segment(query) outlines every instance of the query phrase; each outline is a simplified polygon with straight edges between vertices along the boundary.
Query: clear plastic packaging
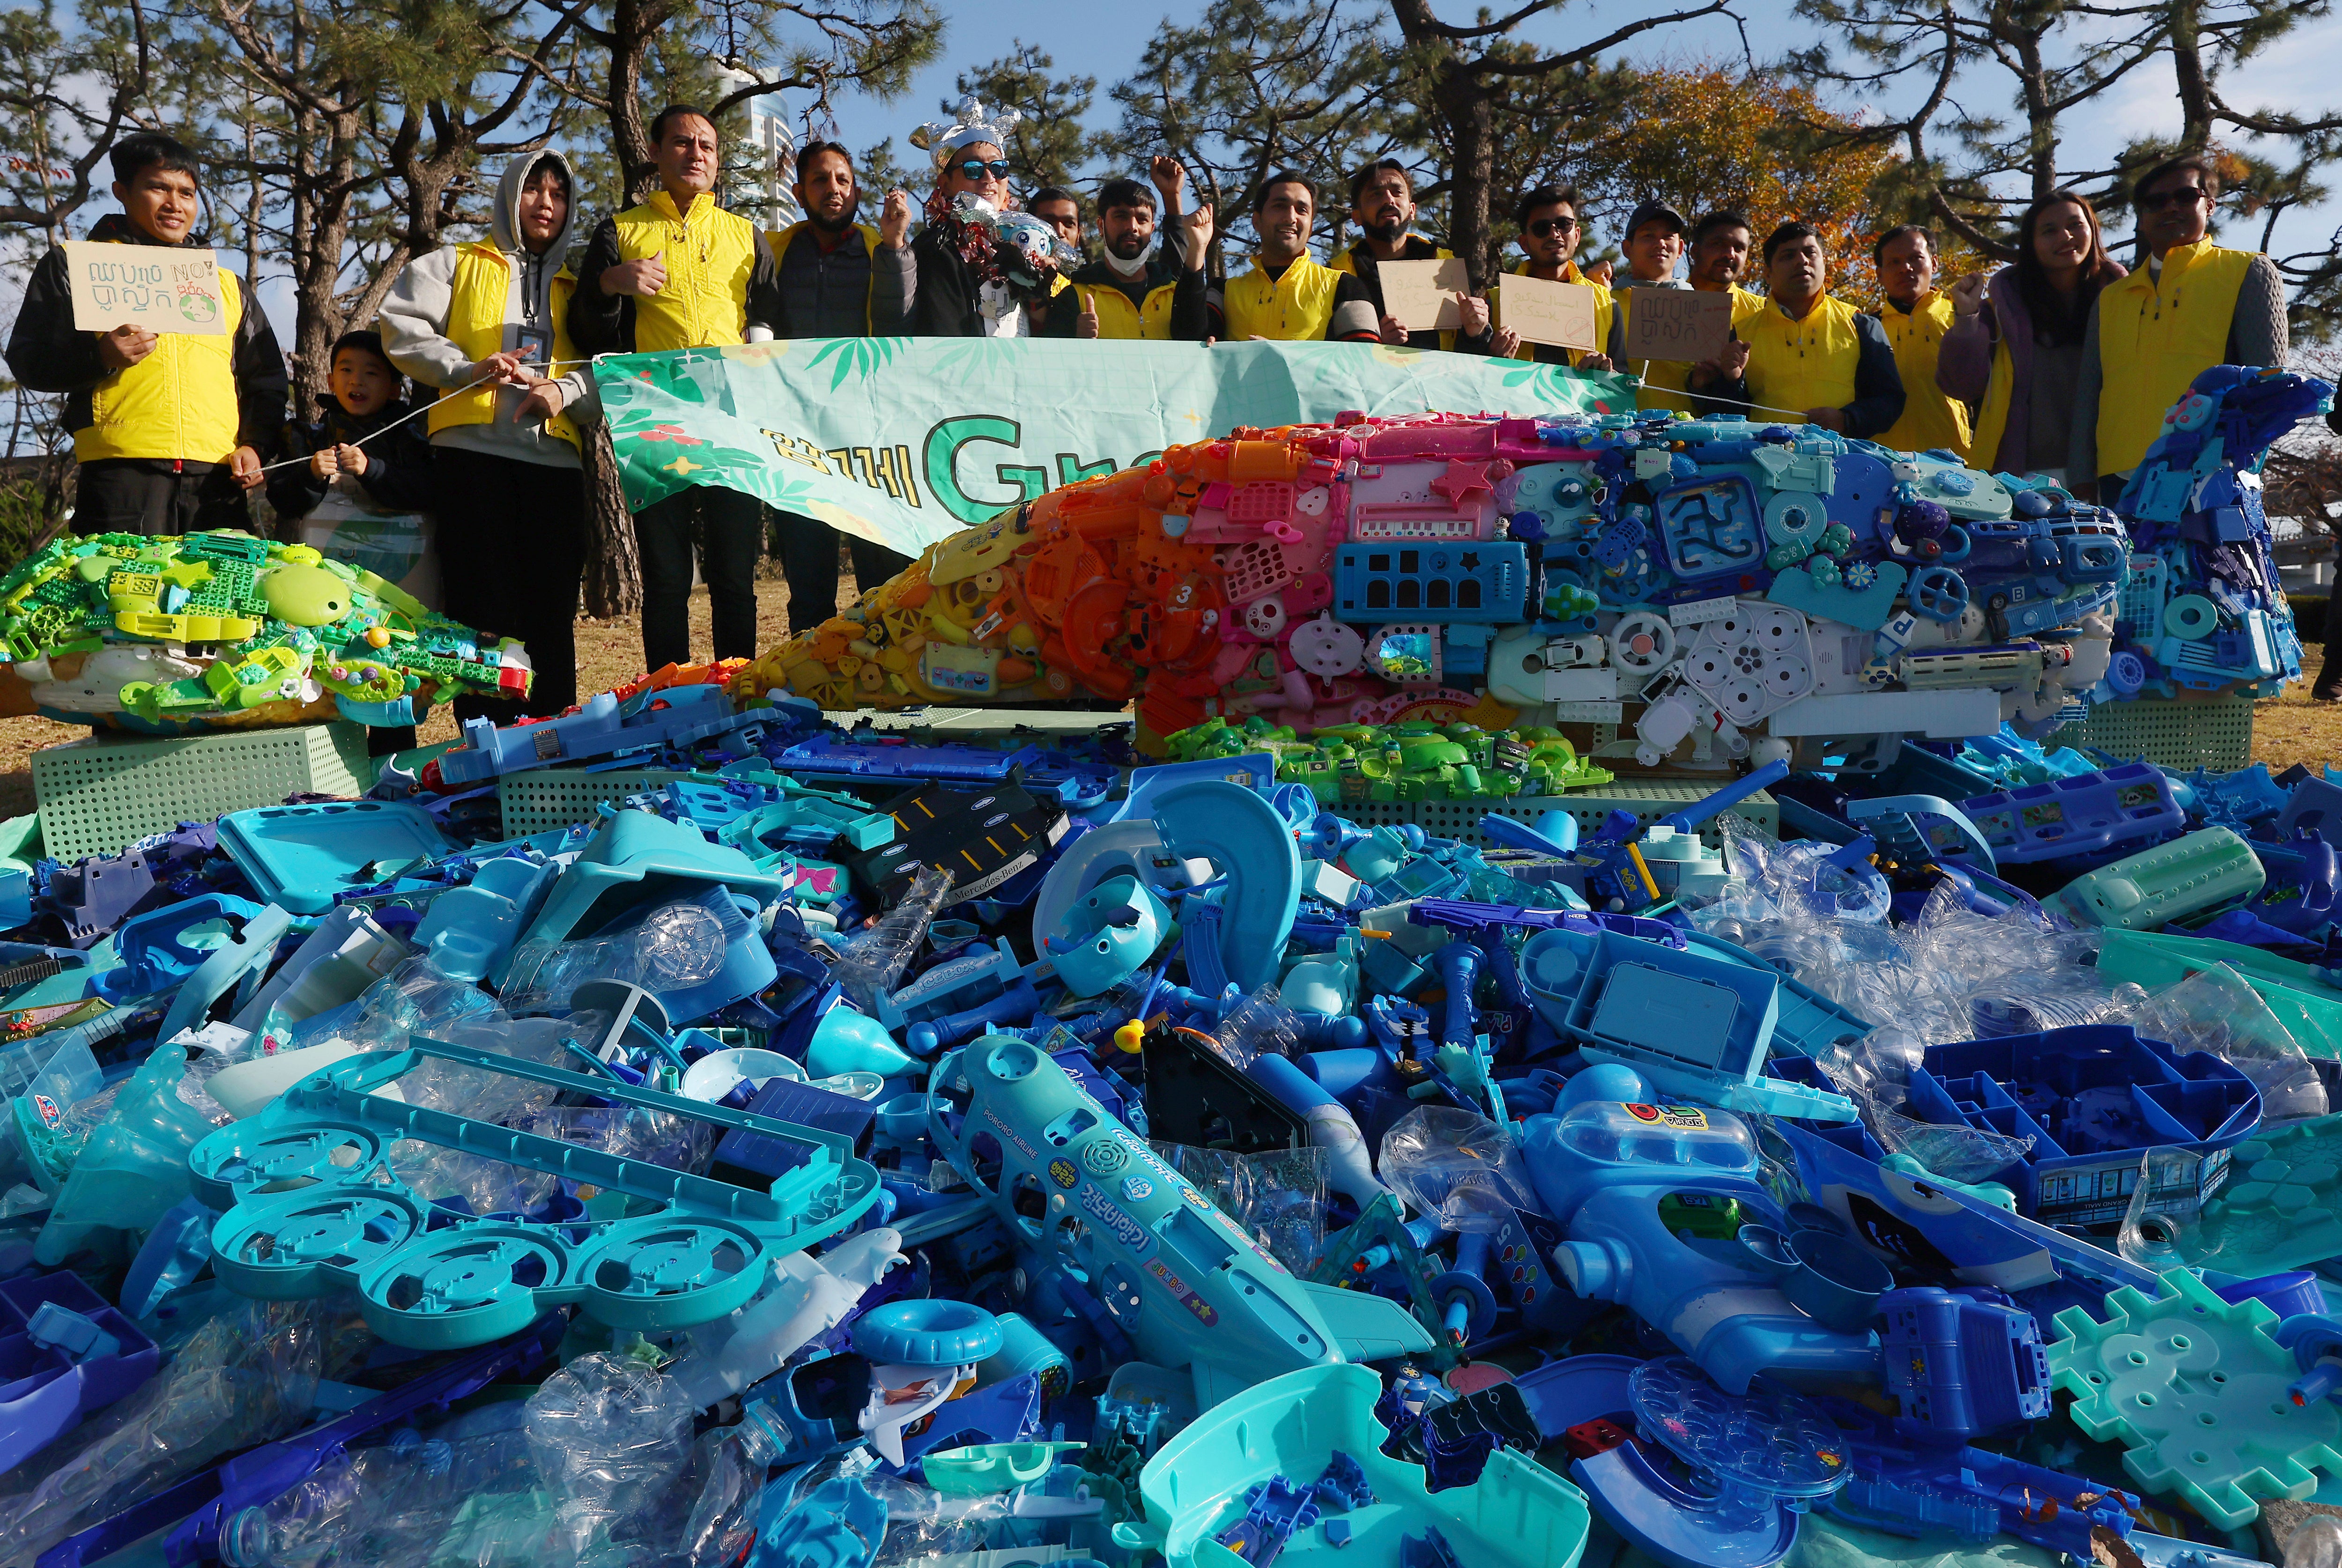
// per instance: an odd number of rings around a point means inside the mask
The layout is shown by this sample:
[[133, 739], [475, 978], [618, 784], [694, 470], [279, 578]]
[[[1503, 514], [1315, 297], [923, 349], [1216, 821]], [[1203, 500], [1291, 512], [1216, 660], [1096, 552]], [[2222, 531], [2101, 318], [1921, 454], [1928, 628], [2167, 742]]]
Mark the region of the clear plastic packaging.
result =
[[615, 1353], [595, 1353], [580, 1357], [545, 1382], [528, 1402], [525, 1427], [529, 1446], [546, 1487], [555, 1496], [559, 1524], [571, 1550], [582, 1559], [632, 1540], [673, 1493], [690, 1461], [695, 1407], [676, 1382], [635, 1358]]
[[1506, 1221], [1498, 1204], [1537, 1213], [1541, 1209], [1517, 1147], [1494, 1121], [1473, 1113], [1447, 1106], [1422, 1106], [1411, 1112], [1390, 1128], [1381, 1143], [1377, 1168], [1385, 1183], [1416, 1213], [1437, 1216], [1442, 1227], [1454, 1232], [1494, 1233]]
[[714, 979], [724, 968], [731, 939], [742, 922], [726, 888], [712, 885], [690, 896], [653, 906], [592, 937], [568, 942], [525, 942], [515, 949], [501, 993], [504, 1007], [513, 1014], [561, 1010], [579, 985], [593, 980], [616, 980], [660, 994], [683, 990]]
[[698, 1482], [695, 1500], [674, 1559], [686, 1568], [722, 1568], [744, 1556], [756, 1537], [760, 1493], [780, 1451], [768, 1433], [753, 1421], [734, 1427], [712, 1430], [700, 1437], [696, 1446], [692, 1470]]
[[1299, 1042], [1300, 1031], [1293, 1012], [1280, 1004], [1278, 988], [1271, 983], [1236, 1002], [1214, 1033], [1222, 1057], [1240, 1072], [1263, 1054], [1291, 1055]]
[[2264, 1123], [2280, 1123], [2327, 1114], [2329, 1108], [2327, 1094], [2307, 1054], [2251, 985], [2226, 964], [2217, 964], [2165, 989], [2142, 994], [2127, 1020], [2142, 1037], [2162, 1041], [2183, 1052], [2206, 1051], [2222, 1058], [2253, 1081], [2261, 1094]]
[[1331, 1167], [1329, 1151], [1315, 1146], [1239, 1154], [1227, 1151], [1156, 1142], [1149, 1146], [1170, 1166], [1296, 1275], [1306, 1276], [1322, 1257], [1326, 1236], [1325, 1204]]
[[2318, 1513], [2312, 1514], [2294, 1530], [2283, 1544], [2281, 1568], [2342, 1568], [2342, 1519], [2329, 1513]]
[[923, 864], [916, 872], [905, 898], [870, 927], [845, 943], [831, 974], [858, 1008], [876, 1016], [880, 996], [890, 994], [910, 964], [954, 884], [947, 872]]
[[[312, 1568], [363, 1559], [371, 1568], [427, 1568], [437, 1560], [440, 1542], [467, 1503], [494, 1494], [538, 1492], [538, 1474], [519, 1422], [520, 1405], [489, 1407], [502, 1427], [452, 1440], [402, 1428], [385, 1443], [341, 1453], [268, 1504], [243, 1509], [223, 1523], [220, 1556], [228, 1568]], [[550, 1510], [540, 1502], [536, 1513], [549, 1525]]]

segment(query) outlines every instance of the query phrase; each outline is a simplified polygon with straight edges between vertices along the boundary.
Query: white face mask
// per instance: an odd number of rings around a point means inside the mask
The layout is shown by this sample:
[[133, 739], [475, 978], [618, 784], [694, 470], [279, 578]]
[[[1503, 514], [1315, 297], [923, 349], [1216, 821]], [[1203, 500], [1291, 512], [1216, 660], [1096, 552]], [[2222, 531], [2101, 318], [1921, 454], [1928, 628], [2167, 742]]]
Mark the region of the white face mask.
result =
[[1102, 247], [1101, 255], [1107, 266], [1119, 276], [1128, 278], [1140, 276], [1161, 247], [1161, 235], [1158, 232], [1151, 237], [1147, 245], [1136, 257], [1126, 261], [1119, 256], [1109, 247]]

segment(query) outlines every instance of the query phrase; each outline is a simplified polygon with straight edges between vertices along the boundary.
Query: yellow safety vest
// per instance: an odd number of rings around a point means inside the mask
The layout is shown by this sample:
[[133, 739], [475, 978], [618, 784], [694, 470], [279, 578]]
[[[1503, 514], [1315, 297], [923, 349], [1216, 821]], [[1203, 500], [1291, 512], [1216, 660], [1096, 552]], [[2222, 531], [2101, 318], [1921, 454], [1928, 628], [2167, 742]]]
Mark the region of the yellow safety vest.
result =
[[[1575, 262], [1565, 263], [1559, 281], [1582, 285], [1596, 290], [1595, 313], [1597, 335], [1606, 342], [1612, 312], [1613, 293], [1610, 289], [1584, 276]], [[1493, 284], [1487, 293], [1492, 325], [1500, 329], [1504, 325], [1501, 307], [1501, 284]], [[1521, 360], [1533, 360], [1538, 345], [1524, 341], [1513, 352], [1511, 357]], [[1573, 365], [1579, 364], [1586, 355], [1584, 351], [1567, 350], [1568, 363]], [[1508, 275], [1526, 275], [1529, 265], [1525, 261], [1509, 269]]]
[[1142, 305], [1135, 306], [1121, 289], [1105, 285], [1074, 284], [1087, 309], [1097, 315], [1100, 339], [1169, 341], [1170, 319], [1176, 284], [1163, 284], [1148, 291]]
[[[1997, 340], [1986, 394], [1979, 409], [1969, 448], [1971, 464], [1990, 471], [1997, 463], [2013, 403], [2014, 372], [2013, 356], [2007, 341]], [[2029, 468], [2064, 468], [2067, 454], [2046, 454], [2027, 452]]]
[[1950, 300], [1939, 291], [1930, 291], [1908, 315], [1887, 302], [1878, 315], [1893, 351], [1907, 401], [1897, 423], [1874, 439], [1881, 445], [1909, 452], [1948, 449], [1967, 460], [1971, 450], [1971, 434], [1965, 405], [1938, 390], [1936, 376], [1940, 346], [1955, 318]]
[[[1636, 404], [1642, 410], [1669, 410], [1688, 414], [1696, 412], [1687, 392], [1690, 362], [1647, 360], [1621, 363], [1616, 369], [1641, 375], [1643, 384]], [[1749, 319], [1765, 311], [1765, 298], [1733, 285], [1729, 290], [1732, 301], [1732, 326], [1736, 332]], [[1630, 323], [1633, 287], [1613, 288], [1612, 297], [1616, 302], [1622, 334]]]
[[659, 189], [641, 205], [617, 215], [615, 225], [621, 263], [664, 255], [667, 282], [656, 295], [634, 297], [635, 347], [639, 353], [743, 343], [747, 291], [755, 268], [759, 233], [748, 220], [722, 209], [709, 194], [696, 195], [687, 214], [678, 214], [668, 193]]
[[[512, 259], [494, 245], [475, 242], [462, 245], [453, 277], [445, 335], [475, 363], [505, 348], [505, 310], [509, 302]], [[427, 432], [495, 422], [500, 391], [495, 385], [445, 391], [431, 404], [426, 422]], [[548, 298], [554, 334], [552, 353], [556, 363], [546, 374], [555, 378], [580, 367], [581, 361], [569, 336], [566, 325], [567, 305], [575, 286], [575, 278], [565, 265], [553, 277]], [[546, 432], [574, 446], [580, 444], [577, 430], [565, 414], [557, 414], [544, 423]]]
[[2224, 363], [2237, 295], [2256, 253], [2218, 247], [2207, 240], [2170, 249], [2163, 258], [2159, 280], [2146, 265], [2103, 288], [2097, 303], [2102, 384], [2097, 429], [2097, 464], [2101, 474], [2123, 474], [2135, 467], [2161, 431], [2164, 414], [2204, 369]]
[[[1364, 241], [1346, 248], [1336, 255], [1331, 265], [1334, 271], [1355, 276], [1361, 276], [1356, 261], [1356, 255]], [[1456, 334], [1450, 329], [1438, 333], [1438, 345], [1442, 350], [1453, 351]], [[1453, 259], [1455, 253], [1446, 247], [1433, 245], [1433, 255], [1427, 258], [1404, 257], [1400, 259], [1420, 259], [1441, 260]], [[1403, 247], [1409, 242], [1420, 236], [1409, 235], [1401, 242]]]
[[1801, 321], [1793, 321], [1771, 303], [1734, 328], [1751, 351], [1746, 376], [1752, 404], [1749, 417], [1759, 422], [1780, 419], [1814, 407], [1842, 408], [1855, 400], [1859, 346], [1853, 305], [1826, 295]]
[[1305, 255], [1291, 264], [1280, 276], [1272, 280], [1256, 261], [1250, 270], [1227, 283], [1223, 297], [1228, 339], [1241, 343], [1255, 337], [1280, 341], [1323, 340], [1332, 320], [1341, 274]]
[[[853, 231], [862, 238], [866, 255], [872, 258], [871, 281], [866, 292], [866, 330], [876, 330], [870, 315], [871, 299], [875, 293], [875, 253], [882, 241], [878, 230], [871, 225], [856, 224]], [[797, 237], [812, 227], [810, 221], [801, 221], [782, 231], [765, 231], [776, 266], [786, 259], [789, 247]]]
[[91, 391], [92, 423], [75, 433], [75, 460], [158, 459], [224, 464], [237, 447], [240, 413], [233, 365], [234, 347], [244, 308], [236, 279], [223, 267], [218, 272], [225, 331], [220, 335], [159, 334], [153, 351], [139, 363], [108, 375]]

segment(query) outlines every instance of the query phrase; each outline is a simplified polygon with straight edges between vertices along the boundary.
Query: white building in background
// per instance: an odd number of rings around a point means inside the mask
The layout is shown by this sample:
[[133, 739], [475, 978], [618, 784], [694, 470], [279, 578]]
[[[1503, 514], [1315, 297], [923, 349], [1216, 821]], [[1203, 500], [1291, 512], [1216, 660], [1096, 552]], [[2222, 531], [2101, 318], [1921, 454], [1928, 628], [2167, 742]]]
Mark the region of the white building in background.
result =
[[[752, 151], [740, 160], [761, 171], [755, 186], [756, 195], [769, 202], [775, 228], [796, 222], [804, 216], [793, 194], [796, 147], [783, 100], [772, 95], [749, 100], [747, 131], [742, 139]], [[757, 78], [735, 65], [718, 65], [716, 74], [721, 91], [726, 96]], [[734, 201], [748, 198], [749, 192], [735, 193]]]

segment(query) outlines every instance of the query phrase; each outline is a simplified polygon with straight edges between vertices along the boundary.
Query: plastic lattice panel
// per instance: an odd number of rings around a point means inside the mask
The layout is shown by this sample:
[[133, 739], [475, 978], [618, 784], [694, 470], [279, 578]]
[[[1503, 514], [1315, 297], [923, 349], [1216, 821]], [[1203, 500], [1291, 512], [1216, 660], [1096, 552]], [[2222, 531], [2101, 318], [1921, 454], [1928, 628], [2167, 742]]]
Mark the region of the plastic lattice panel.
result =
[[545, 768], [507, 774], [501, 782], [499, 791], [504, 836], [521, 837], [595, 820], [599, 806], [696, 777], [692, 773], [673, 770], [626, 769], [595, 772], [575, 768]]
[[[1645, 825], [1697, 803], [1718, 787], [1696, 784], [1613, 784], [1593, 790], [1564, 795], [1456, 801], [1417, 802], [1405, 807], [1427, 834], [1456, 839], [1486, 848], [1478, 828], [1482, 816], [1492, 814], [1532, 823], [1550, 810], [1565, 810], [1576, 820], [1583, 835], [1597, 830], [1612, 810], [1628, 810]], [[1736, 805], [1731, 813], [1774, 835], [1779, 833], [1779, 805], [1768, 793], [1760, 791]], [[1715, 844], [1717, 830], [1713, 821], [1702, 826], [1702, 836]], [[1346, 814], [1348, 807], [1331, 808]]]
[[2229, 694], [2195, 702], [2145, 697], [2092, 706], [2084, 724], [2060, 728], [2040, 741], [2045, 749], [2064, 746], [2096, 748], [2125, 761], [2144, 760], [2162, 767], [2228, 772], [2249, 765], [2253, 728], [2253, 700], [2248, 694]]
[[2069, 1414], [2089, 1437], [2123, 1443], [2125, 1468], [2147, 1493], [2173, 1492], [2223, 1530], [2239, 1528], [2258, 1515], [2258, 1499], [2307, 1497], [2317, 1483], [2310, 1467], [2342, 1468], [2342, 1409], [2323, 1399], [2303, 1407], [2293, 1404], [2287, 1389], [2299, 1373], [2294, 1356], [2266, 1332], [2277, 1315], [2257, 1300], [2228, 1304], [2192, 1272], [2176, 1270], [2162, 1276], [2163, 1294], [2151, 1302], [2132, 1286], [2117, 1290], [2105, 1299], [2110, 1320], [2099, 1323], [2082, 1307], [2067, 1308], [2054, 1320], [2064, 1336], [2047, 1351], [2054, 1386], [2076, 1396]]
[[365, 730], [355, 724], [331, 724], [165, 737], [95, 736], [36, 752], [31, 763], [46, 854], [67, 864], [94, 854], [110, 854], [149, 834], [170, 830], [184, 821], [211, 822], [227, 812], [280, 804], [296, 792], [354, 797], [371, 785], [375, 770], [366, 754]]
[[1224, 548], [1217, 554], [1226, 582], [1226, 597], [1231, 604], [1240, 604], [1273, 591], [1290, 581], [1296, 574], [1280, 543], [1264, 540], [1246, 542]]
[[1286, 519], [1291, 515], [1296, 486], [1286, 482], [1250, 482], [1236, 486], [1226, 512], [1229, 521], [1238, 523], [1263, 523]]

